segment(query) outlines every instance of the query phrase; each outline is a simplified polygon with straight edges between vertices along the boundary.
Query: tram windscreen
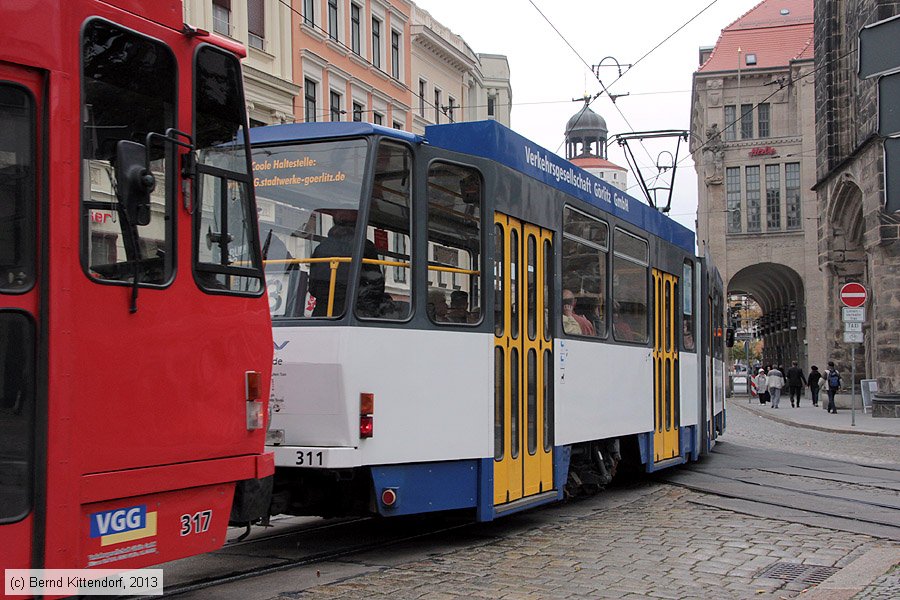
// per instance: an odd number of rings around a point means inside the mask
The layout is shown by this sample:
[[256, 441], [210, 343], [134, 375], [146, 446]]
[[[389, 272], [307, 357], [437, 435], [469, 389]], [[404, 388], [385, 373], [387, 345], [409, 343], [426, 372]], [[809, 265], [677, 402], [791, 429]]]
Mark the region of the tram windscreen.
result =
[[258, 147], [253, 149], [252, 156], [259, 225], [272, 319], [322, 318], [339, 317], [345, 312], [348, 278], [356, 245], [361, 196], [369, 147], [364, 139]]

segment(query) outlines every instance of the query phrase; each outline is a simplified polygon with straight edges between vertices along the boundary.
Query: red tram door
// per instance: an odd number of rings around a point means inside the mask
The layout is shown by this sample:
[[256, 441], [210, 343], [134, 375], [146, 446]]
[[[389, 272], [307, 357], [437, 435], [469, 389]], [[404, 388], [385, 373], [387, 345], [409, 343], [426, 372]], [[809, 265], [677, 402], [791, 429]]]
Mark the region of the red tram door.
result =
[[40, 395], [37, 386], [38, 350], [40, 295], [39, 227], [38, 222], [43, 149], [40, 143], [43, 126], [41, 122], [43, 92], [41, 75], [36, 71], [0, 62], [0, 565], [4, 568], [28, 568], [32, 567], [35, 487], [37, 483], [36, 454], [36, 429], [37, 403]]
[[494, 265], [495, 321], [494, 356], [495, 360], [494, 413], [494, 505], [500, 505], [553, 490], [553, 378], [552, 339], [548, 314], [552, 276], [552, 232], [505, 215], [497, 213], [495, 217], [495, 261]]

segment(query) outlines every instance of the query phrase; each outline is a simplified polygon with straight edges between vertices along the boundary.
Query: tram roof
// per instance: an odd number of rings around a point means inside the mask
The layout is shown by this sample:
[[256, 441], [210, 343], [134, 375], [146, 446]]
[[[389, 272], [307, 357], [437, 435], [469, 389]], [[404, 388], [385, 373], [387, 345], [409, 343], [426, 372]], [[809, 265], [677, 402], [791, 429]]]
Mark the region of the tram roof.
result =
[[425, 132], [425, 140], [434, 146], [486, 158], [498, 162], [570, 195], [574, 196], [647, 232], [682, 248], [693, 254], [695, 250], [695, 237], [693, 232], [650, 206], [642, 202], [546, 149], [536, 144], [493, 120], [427, 126]]
[[249, 129], [252, 144], [284, 143], [329, 138], [380, 135], [416, 144], [427, 143], [436, 147], [493, 160], [565, 193], [578, 198], [616, 217], [693, 254], [695, 250], [695, 238], [693, 232], [655, 209], [500, 124], [493, 120], [427, 126], [424, 137], [407, 132], [363, 122], [317, 123], [298, 123]]

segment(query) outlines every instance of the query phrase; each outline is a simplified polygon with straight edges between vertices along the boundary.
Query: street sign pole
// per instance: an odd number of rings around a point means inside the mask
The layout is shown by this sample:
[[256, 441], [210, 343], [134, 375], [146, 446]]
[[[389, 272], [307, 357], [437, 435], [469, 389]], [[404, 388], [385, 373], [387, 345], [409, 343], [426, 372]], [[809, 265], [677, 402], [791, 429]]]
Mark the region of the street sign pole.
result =
[[856, 394], [855, 387], [855, 351], [856, 345], [852, 343], [851, 348], [851, 421], [851, 426], [855, 426], [855, 398]]

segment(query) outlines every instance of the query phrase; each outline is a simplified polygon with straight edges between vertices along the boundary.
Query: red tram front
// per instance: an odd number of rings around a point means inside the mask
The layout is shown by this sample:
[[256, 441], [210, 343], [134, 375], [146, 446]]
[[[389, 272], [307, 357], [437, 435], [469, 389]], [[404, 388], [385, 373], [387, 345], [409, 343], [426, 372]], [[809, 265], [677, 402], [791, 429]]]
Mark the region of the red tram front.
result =
[[183, 24], [182, 3], [176, 0], [69, 0], [62, 2], [22, 1], [0, 3], [0, 306], [0, 566], [4, 568], [138, 568], [221, 547], [228, 522], [249, 522], [266, 513], [273, 461], [264, 450], [265, 418], [273, 346], [262, 270], [246, 140], [246, 116], [238, 54], [242, 50]]

